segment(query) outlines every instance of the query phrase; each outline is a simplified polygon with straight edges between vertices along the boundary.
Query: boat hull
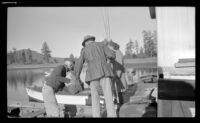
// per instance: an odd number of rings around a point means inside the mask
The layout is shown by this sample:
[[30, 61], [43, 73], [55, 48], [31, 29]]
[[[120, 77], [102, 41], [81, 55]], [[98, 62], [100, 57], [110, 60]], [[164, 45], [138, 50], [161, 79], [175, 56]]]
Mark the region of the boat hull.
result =
[[[61, 94], [57, 94], [55, 95], [58, 103], [60, 104], [75, 105], [89, 105], [87, 106], [91, 105], [91, 97], [88, 93], [88, 95], [69, 95]], [[34, 90], [30, 88], [26, 88], [27, 95], [29, 96], [29, 101], [43, 102], [44, 101], [43, 98], [42, 92]], [[102, 96], [100, 96], [100, 103], [103, 104], [104, 104], [104, 97]]]

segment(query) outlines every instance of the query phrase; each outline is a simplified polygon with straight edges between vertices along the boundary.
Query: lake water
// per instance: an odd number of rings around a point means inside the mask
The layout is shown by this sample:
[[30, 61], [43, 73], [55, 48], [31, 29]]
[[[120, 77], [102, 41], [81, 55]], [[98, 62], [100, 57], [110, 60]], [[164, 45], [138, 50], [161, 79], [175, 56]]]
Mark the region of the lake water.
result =
[[28, 102], [28, 97], [26, 93], [25, 87], [36, 86], [42, 87], [42, 85], [44, 78], [45, 74], [44, 73], [45, 71], [49, 71], [50, 68], [46, 68], [44, 69], [23, 69], [7, 70], [7, 100], [9, 104], [13, 102]]
[[[11, 104], [17, 102], [24, 103], [28, 103], [28, 97], [26, 93], [25, 87], [36, 86], [42, 87], [43, 81], [45, 76], [44, 72], [48, 71], [51, 69], [49, 68], [46, 68], [42, 69], [23, 69], [7, 70], [7, 100], [8, 104]], [[150, 74], [154, 74], [158, 71], [157, 70], [156, 68], [150, 68], [146, 69], [142, 68], [143, 69], [136, 69], [136, 77], [138, 77], [142, 75]], [[81, 74], [81, 79], [84, 79], [84, 73]], [[85, 87], [87, 86], [85, 83]]]

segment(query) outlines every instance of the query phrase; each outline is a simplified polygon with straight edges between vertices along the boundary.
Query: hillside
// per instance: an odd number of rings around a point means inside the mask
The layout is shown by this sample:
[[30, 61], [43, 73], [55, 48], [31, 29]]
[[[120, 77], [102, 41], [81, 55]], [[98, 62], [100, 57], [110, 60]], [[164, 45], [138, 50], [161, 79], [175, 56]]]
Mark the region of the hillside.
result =
[[[36, 59], [38, 61], [43, 61], [43, 55], [40, 53], [36, 51], [32, 51], [32, 55], [33, 59]], [[55, 59], [60, 63], [64, 61], [64, 58], [54, 57], [51, 58], [54, 59]], [[27, 53], [27, 50], [26, 51]]]
[[[42, 54], [36, 51], [31, 50], [32, 58], [34, 63], [44, 63], [43, 56]], [[28, 49], [24, 49], [23, 50], [17, 50], [16, 52], [17, 56], [21, 56], [22, 55], [22, 51], [24, 50], [25, 52], [26, 58], [27, 61], [28, 59]], [[64, 58], [54, 57], [52, 57], [50, 61], [53, 63], [57, 63], [53, 60], [56, 59], [57, 62], [60, 63], [64, 61]], [[11, 54], [9, 53], [7, 53], [7, 65], [10, 59], [9, 55]]]

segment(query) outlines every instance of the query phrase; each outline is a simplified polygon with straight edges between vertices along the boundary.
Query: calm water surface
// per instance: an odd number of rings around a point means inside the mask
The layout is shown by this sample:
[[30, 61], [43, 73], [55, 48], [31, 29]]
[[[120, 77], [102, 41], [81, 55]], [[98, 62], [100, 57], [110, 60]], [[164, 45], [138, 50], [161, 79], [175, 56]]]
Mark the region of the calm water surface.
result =
[[[15, 102], [26, 102], [24, 103], [28, 102], [28, 97], [26, 92], [25, 87], [36, 86], [42, 87], [42, 84], [45, 76], [44, 72], [50, 70], [50, 68], [47, 68], [43, 69], [25, 69], [7, 70], [7, 100], [8, 104], [11, 104]], [[146, 69], [142, 68], [144, 69], [136, 69], [136, 76], [138, 76], [155, 73], [157, 72], [157, 69], [155, 68], [150, 68]], [[81, 76], [84, 76], [86, 74], [81, 74]]]
[[7, 101], [9, 104], [15, 102], [28, 102], [28, 97], [26, 93], [25, 87], [36, 86], [37, 86], [41, 87], [44, 79], [45, 74], [44, 73], [45, 71], [49, 71], [50, 68], [47, 68], [43, 69], [22, 69], [16, 70], [18, 69], [12, 70], [7, 70]]

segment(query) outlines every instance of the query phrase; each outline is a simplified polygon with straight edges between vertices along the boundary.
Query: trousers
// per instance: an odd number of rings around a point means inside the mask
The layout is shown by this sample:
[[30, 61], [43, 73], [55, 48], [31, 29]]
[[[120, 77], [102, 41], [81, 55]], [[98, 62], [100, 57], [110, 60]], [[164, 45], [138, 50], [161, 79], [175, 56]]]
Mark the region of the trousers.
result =
[[58, 104], [56, 99], [55, 94], [52, 87], [49, 86], [45, 84], [44, 85], [42, 89], [43, 98], [44, 102], [44, 106], [46, 111], [47, 117], [60, 117], [60, 113]]
[[114, 107], [113, 96], [112, 90], [111, 87], [111, 79], [107, 77], [103, 78], [96, 80], [90, 82], [91, 93], [92, 99], [92, 111], [93, 117], [101, 117], [100, 108], [100, 98], [99, 94], [100, 86], [101, 86], [103, 91], [105, 100], [107, 113], [107, 117], [116, 117], [116, 112]]

